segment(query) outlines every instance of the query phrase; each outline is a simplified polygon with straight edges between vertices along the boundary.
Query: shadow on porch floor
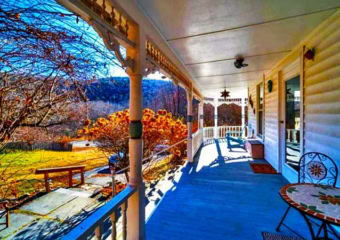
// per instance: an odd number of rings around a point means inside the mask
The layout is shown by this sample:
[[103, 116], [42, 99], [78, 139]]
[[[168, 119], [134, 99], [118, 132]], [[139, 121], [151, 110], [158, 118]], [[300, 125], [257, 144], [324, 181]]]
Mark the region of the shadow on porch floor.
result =
[[[188, 240], [193, 239], [197, 240], [202, 239], [210, 240], [221, 239], [235, 239], [242, 240], [249, 239], [253, 240], [262, 239], [262, 231], [275, 233], [275, 229], [287, 207], [278, 194], [279, 189], [288, 182], [279, 174], [254, 174], [248, 162], [254, 160], [242, 149], [229, 152], [225, 143], [212, 141], [206, 144], [197, 155], [193, 164], [189, 164], [182, 169], [182, 176], [165, 195], [154, 212], [148, 220], [146, 228], [146, 239], [159, 240], [181, 239]], [[303, 219], [297, 211], [292, 210], [288, 215], [285, 222], [300, 234], [309, 239], [308, 229]], [[295, 236], [287, 228], [281, 227], [281, 234]]]

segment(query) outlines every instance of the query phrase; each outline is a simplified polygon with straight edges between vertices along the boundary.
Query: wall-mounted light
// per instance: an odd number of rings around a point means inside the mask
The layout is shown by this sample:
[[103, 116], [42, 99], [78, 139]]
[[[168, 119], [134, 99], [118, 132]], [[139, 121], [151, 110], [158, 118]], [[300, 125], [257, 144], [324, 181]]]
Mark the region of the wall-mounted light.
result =
[[313, 60], [314, 61], [315, 54], [315, 50], [314, 48], [310, 48], [312, 49], [308, 49], [304, 54], [304, 57], [309, 60]]
[[252, 108], [253, 108], [253, 104], [252, 97], [250, 94], [249, 99], [249, 103], [251, 107]]
[[273, 81], [272, 80], [268, 80], [267, 85], [269, 94], [270, 92], [271, 94], [273, 87]]

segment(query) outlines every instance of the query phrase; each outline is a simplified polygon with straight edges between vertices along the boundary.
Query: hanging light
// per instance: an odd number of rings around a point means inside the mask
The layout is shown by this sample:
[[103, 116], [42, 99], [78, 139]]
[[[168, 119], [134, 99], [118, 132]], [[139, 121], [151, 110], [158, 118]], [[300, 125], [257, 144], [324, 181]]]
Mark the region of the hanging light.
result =
[[224, 89], [224, 91], [221, 92], [221, 97], [225, 98], [224, 99], [225, 101], [228, 96], [229, 98], [229, 93], [231, 92], [226, 91], [226, 89]]

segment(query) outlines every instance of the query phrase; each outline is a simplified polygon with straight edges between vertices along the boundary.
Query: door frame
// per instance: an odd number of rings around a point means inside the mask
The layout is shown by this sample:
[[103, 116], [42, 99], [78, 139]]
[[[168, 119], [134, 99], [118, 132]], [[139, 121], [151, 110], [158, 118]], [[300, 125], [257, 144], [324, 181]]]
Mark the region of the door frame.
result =
[[297, 179], [297, 171], [290, 166], [285, 162], [286, 156], [286, 100], [285, 82], [297, 76], [300, 76], [300, 155], [304, 154], [304, 140], [303, 136], [304, 126], [304, 88], [303, 90], [304, 85], [303, 78], [304, 80], [303, 71], [303, 56], [301, 59], [300, 55], [295, 61], [288, 65], [278, 71], [278, 79], [279, 101], [278, 105], [279, 109], [279, 117], [278, 121], [279, 127], [279, 140], [278, 144], [279, 152], [279, 172], [291, 182], [295, 182]]

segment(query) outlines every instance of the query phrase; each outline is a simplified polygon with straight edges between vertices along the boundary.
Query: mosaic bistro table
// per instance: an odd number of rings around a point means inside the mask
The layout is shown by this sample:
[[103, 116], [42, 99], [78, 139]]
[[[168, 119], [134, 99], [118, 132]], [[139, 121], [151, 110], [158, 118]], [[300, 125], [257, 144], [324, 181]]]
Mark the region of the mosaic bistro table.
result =
[[[340, 226], [340, 188], [336, 188], [331, 186], [319, 185], [308, 183], [297, 183], [295, 184], [288, 184], [281, 188], [280, 193], [281, 197], [291, 206], [299, 210], [302, 215], [306, 221], [310, 231], [313, 239], [317, 239], [322, 229], [324, 234], [323, 239], [328, 239], [327, 226], [330, 228], [335, 236], [337, 236], [333, 228], [330, 224]], [[307, 215], [322, 221], [322, 224], [316, 236], [316, 238], [309, 219], [305, 216]]]

